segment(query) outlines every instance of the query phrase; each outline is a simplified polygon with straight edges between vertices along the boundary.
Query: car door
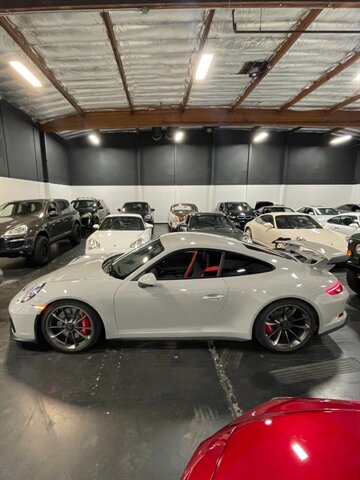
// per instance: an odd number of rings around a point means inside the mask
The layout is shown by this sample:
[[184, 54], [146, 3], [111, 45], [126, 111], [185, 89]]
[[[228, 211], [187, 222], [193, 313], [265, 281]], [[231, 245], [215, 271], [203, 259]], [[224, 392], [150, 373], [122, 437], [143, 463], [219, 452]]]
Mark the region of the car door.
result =
[[55, 201], [56, 203], [59, 211], [59, 215], [61, 222], [61, 233], [65, 235], [66, 234], [72, 231], [73, 221], [73, 217], [67, 201], [63, 200], [57, 200]]
[[63, 232], [62, 220], [56, 203], [52, 201], [53, 202], [49, 202], [46, 208], [46, 213], [45, 213], [47, 220], [46, 224], [46, 228], [49, 234], [51, 240], [55, 239], [61, 236]]
[[[119, 332], [129, 332], [144, 335], [156, 336], [156, 335], [176, 332], [180, 335], [186, 336], [187, 332], [200, 331], [215, 320], [226, 304], [228, 293], [228, 288], [224, 279], [216, 276], [219, 271], [222, 255], [221, 251], [210, 251], [193, 249], [174, 252], [162, 258], [140, 273], [150, 272], [155, 274], [158, 283], [153, 287], [141, 288], [138, 283], [139, 273], [132, 279], [125, 282], [116, 292], [114, 303]], [[207, 262], [201, 263], [205, 257]]]

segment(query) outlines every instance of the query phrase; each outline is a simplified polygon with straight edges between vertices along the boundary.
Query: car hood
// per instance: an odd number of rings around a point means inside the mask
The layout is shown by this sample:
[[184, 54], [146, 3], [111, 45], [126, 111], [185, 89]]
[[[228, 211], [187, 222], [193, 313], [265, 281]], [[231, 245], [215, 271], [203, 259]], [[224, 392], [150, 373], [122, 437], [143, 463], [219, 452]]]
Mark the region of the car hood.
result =
[[293, 239], [303, 239], [312, 242], [328, 245], [332, 247], [337, 249], [342, 252], [346, 251], [347, 243], [344, 235], [327, 229], [319, 229], [316, 228], [312, 229], [278, 229], [279, 236], [285, 237], [289, 237]]
[[29, 216], [20, 216], [18, 217], [4, 217], [0, 218], [0, 234], [3, 234], [8, 230], [17, 226], [18, 225], [25, 225], [29, 226], [39, 220], [37, 217]]
[[88, 239], [88, 242], [91, 238], [95, 238], [100, 244], [100, 248], [105, 251], [109, 249], [117, 248], [120, 250], [129, 248], [131, 243], [137, 239], [143, 237], [145, 230], [127, 231], [107, 231], [98, 231], [92, 234]]

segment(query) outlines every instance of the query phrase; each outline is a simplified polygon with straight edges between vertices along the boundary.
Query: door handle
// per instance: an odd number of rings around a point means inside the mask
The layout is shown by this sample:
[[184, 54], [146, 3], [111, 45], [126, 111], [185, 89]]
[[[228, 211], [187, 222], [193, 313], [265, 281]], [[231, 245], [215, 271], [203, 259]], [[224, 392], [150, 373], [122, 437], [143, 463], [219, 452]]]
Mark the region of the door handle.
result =
[[202, 299], [207, 300], [220, 300], [225, 297], [224, 296], [223, 294], [210, 294], [203, 296]]

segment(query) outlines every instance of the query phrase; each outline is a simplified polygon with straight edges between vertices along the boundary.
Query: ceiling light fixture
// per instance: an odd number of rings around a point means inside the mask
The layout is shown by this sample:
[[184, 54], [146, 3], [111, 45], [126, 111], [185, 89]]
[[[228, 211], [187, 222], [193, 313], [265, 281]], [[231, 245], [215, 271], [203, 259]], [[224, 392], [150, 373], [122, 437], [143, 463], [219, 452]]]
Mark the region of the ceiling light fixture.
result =
[[345, 143], [351, 140], [352, 139], [352, 135], [341, 135], [343, 136], [338, 136], [331, 139], [330, 142], [331, 145], [337, 145]]
[[88, 135], [89, 141], [94, 145], [100, 145], [100, 139], [99, 135], [95, 134], [97, 133], [93, 133]]
[[258, 132], [253, 138], [253, 142], [255, 143], [259, 143], [265, 140], [269, 135], [269, 133], [265, 131], [260, 131], [262, 132]]
[[184, 132], [180, 130], [177, 130], [174, 135], [174, 138], [175, 142], [179, 143], [180, 142], [184, 139]]
[[22, 62], [13, 60], [14, 61], [9, 61], [9, 63], [25, 80], [33, 86], [36, 87], [41, 87], [42, 85], [40, 81], [33, 74]]
[[358, 75], [355, 76], [355, 81], [360, 81], [360, 72], [356, 74]]
[[200, 81], [205, 79], [206, 76], [211, 63], [213, 58], [213, 54], [207, 53], [206, 54], [202, 54], [202, 55], [198, 64], [195, 76], [195, 79]]

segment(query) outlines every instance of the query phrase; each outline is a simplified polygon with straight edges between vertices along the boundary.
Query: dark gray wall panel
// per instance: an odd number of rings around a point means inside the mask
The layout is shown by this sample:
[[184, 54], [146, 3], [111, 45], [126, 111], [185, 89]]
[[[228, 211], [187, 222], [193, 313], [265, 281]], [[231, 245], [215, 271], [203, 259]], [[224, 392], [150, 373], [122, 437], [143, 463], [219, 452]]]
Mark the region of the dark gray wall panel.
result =
[[215, 131], [214, 144], [214, 184], [223, 185], [246, 184], [247, 176], [248, 152], [248, 135], [243, 132], [235, 130], [221, 130]]
[[176, 145], [176, 172], [175, 183], [178, 185], [207, 185], [211, 183], [211, 168], [212, 134], [202, 130], [199, 131], [187, 132], [185, 142]]
[[46, 152], [48, 175], [48, 181], [51, 183], [70, 185], [69, 167], [68, 148], [66, 142], [59, 138], [52, 135], [46, 135]]
[[286, 137], [281, 134], [271, 134], [271, 142], [252, 144], [250, 147], [250, 157], [248, 181], [249, 184], [260, 185], [281, 184], [282, 180], [284, 164], [284, 158], [286, 141]]
[[141, 145], [139, 154], [140, 164], [140, 184], [145, 185], [173, 185], [175, 181], [175, 147], [173, 143], [164, 139], [155, 143], [151, 136], [151, 134], [146, 132], [147, 133], [142, 134], [140, 139]]
[[5, 140], [3, 122], [2, 107], [2, 103], [0, 100], [0, 176], [7, 177], [9, 176], [9, 173], [8, 164], [6, 151]]

